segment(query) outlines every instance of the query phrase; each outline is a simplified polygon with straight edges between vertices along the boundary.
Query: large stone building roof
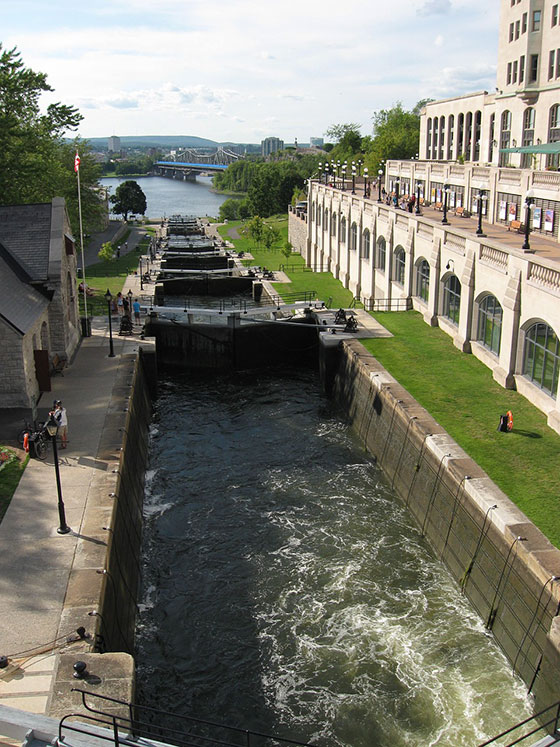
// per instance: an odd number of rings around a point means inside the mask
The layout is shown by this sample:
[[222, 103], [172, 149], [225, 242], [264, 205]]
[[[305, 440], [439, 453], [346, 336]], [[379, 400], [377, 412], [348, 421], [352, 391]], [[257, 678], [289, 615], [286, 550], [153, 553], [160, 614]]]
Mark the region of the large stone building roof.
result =
[[27, 274], [22, 267], [18, 267], [4, 246], [0, 245], [0, 318], [20, 334], [25, 335], [47, 307], [49, 302], [47, 298], [29, 284]]
[[31, 281], [45, 281], [48, 277], [51, 225], [52, 203], [44, 204], [0, 206], [0, 241], [13, 257], [29, 276]]

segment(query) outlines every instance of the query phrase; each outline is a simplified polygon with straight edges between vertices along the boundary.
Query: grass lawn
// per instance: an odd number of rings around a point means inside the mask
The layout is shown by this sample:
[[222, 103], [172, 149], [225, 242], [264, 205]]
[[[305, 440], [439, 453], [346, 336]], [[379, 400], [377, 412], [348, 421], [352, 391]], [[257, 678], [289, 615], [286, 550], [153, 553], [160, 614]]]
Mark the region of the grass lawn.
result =
[[[87, 297], [88, 316], [98, 316], [107, 314], [107, 303], [104, 296], [108, 288], [114, 296], [122, 290], [125, 280], [129, 273], [137, 271], [140, 255], [147, 253], [150, 241], [149, 237], [143, 237], [137, 248], [129, 253], [111, 261], [101, 261], [86, 268], [86, 283], [95, 291], [95, 295]], [[80, 293], [79, 298], [80, 314], [83, 315], [83, 293]], [[118, 243], [122, 244], [128, 239], [128, 234], [120, 239]]]
[[[504, 389], [493, 380], [490, 370], [472, 355], [462, 353], [454, 347], [450, 338], [438, 328], [427, 326], [418, 312], [387, 312], [374, 314], [377, 320], [394, 334], [394, 338], [361, 340], [363, 344], [489, 475], [492, 479], [543, 532], [556, 546], [560, 548], [560, 522], [557, 510], [560, 493], [560, 473], [556, 468], [560, 447], [560, 436], [547, 426], [545, 415], [517, 392]], [[497, 432], [499, 417], [509, 409], [513, 411], [515, 429], [510, 433]]]
[[9, 463], [0, 470], [0, 522], [5, 514], [14, 493], [29, 459], [29, 455], [25, 455], [25, 458], [21, 461], [17, 458]]

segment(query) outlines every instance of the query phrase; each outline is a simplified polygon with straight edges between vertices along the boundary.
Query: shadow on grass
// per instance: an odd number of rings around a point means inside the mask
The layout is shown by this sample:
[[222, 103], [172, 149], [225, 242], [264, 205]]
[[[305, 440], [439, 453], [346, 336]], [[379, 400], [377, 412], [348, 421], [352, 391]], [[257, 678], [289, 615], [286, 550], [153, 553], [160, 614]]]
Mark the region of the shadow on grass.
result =
[[511, 430], [511, 434], [516, 435], [520, 435], [528, 438], [539, 439], [537, 438], [542, 438], [542, 434], [541, 434], [534, 432], [522, 430], [516, 428], [512, 432]]

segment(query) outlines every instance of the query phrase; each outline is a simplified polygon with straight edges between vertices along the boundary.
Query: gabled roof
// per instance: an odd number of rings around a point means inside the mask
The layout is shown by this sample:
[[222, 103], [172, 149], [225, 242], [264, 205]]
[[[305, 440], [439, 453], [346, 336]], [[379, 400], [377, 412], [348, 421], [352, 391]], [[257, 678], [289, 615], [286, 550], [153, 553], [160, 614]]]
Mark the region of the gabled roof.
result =
[[48, 306], [49, 300], [27, 282], [25, 271], [18, 267], [9, 257], [9, 253], [0, 243], [0, 318], [21, 335], [25, 335]]
[[0, 206], [0, 241], [18, 263], [29, 274], [31, 281], [46, 281], [48, 274], [51, 227], [52, 203], [40, 204]]

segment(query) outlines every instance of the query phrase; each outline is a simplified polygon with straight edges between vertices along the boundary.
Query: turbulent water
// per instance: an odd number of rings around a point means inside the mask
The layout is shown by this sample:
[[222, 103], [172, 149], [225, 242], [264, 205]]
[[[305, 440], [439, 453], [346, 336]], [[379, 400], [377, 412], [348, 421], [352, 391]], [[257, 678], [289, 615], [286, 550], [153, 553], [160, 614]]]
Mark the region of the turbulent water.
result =
[[345, 423], [318, 391], [314, 372], [287, 372], [283, 374], [236, 374], [228, 377], [166, 379], [161, 384], [152, 431], [151, 460], [145, 508], [144, 587], [137, 636], [139, 698], [166, 709], [329, 746], [474, 745], [525, 718], [531, 712], [521, 684], [471, 608], [423, 540], [374, 463], [354, 441]]

